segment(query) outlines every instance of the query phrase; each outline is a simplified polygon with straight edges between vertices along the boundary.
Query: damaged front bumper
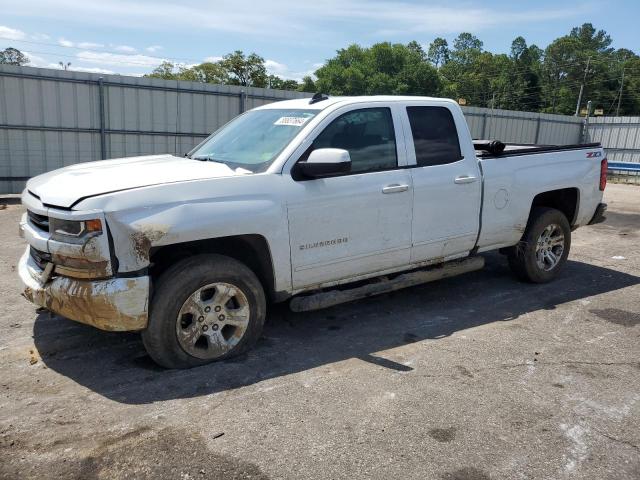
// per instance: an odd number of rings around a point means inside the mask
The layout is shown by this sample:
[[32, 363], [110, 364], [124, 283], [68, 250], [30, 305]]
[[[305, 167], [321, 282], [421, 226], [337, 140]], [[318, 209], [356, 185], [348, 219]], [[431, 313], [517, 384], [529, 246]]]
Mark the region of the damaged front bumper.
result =
[[31, 256], [28, 246], [19, 263], [19, 275], [25, 286], [23, 294], [29, 301], [64, 317], [108, 331], [134, 331], [146, 328], [148, 321], [148, 304], [150, 281], [148, 275], [128, 278], [113, 278], [98, 280], [88, 280], [59, 276], [47, 277]]

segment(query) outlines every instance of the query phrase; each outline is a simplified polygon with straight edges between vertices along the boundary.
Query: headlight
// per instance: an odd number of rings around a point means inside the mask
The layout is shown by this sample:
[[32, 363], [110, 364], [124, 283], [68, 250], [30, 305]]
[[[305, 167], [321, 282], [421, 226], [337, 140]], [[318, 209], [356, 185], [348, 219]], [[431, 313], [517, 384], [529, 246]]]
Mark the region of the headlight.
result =
[[50, 218], [50, 232], [54, 234], [77, 237], [90, 233], [100, 234], [102, 231], [101, 219], [94, 219], [79, 221]]

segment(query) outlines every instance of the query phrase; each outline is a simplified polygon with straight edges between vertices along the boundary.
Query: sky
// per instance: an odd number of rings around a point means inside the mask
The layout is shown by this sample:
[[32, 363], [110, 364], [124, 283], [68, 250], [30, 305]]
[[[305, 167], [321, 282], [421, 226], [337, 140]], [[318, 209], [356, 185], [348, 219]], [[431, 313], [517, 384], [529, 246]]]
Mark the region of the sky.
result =
[[637, 24], [640, 13], [640, 1], [542, 0], [533, 1], [475, 0], [420, 1], [412, 0], [273, 0], [256, 2], [247, 0], [223, 1], [187, 0], [177, 3], [136, 0], [0, 0], [0, 49], [12, 46], [26, 53], [32, 66], [60, 68], [59, 62], [71, 63], [70, 69], [107, 74], [140, 75], [147, 73], [164, 60], [187, 65], [220, 59], [222, 55], [237, 50], [256, 53], [265, 58], [268, 71], [279, 76], [298, 80], [314, 71], [338, 50], [354, 42], [365, 46], [382, 41], [406, 43], [414, 39], [426, 48], [438, 35], [450, 41], [463, 31], [471, 32], [483, 40], [486, 51], [508, 53], [512, 39], [519, 35], [543, 48], [552, 40], [569, 32], [572, 27], [588, 22], [610, 34], [615, 48], [628, 48], [640, 54], [640, 37]]

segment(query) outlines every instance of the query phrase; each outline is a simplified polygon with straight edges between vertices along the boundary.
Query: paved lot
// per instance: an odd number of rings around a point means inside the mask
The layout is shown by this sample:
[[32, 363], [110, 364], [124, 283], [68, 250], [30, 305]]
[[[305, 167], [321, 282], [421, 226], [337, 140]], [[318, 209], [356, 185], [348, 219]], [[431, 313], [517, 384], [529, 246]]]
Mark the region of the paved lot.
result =
[[16, 233], [21, 207], [12, 205], [0, 212], [0, 478], [156, 478], [183, 479], [236, 478], [286, 478], [547, 479], [581, 478], [604, 479], [640, 478], [640, 186], [610, 185], [605, 195], [611, 210], [608, 223], [576, 231], [571, 256], [563, 277], [551, 285], [531, 286], [513, 280], [501, 255], [490, 255], [483, 271], [312, 314], [291, 314], [282, 308], [272, 313], [258, 349], [239, 359], [187, 371], [163, 371], [153, 366], [136, 334], [110, 334], [45, 314], [39, 314], [21, 297], [14, 266], [24, 247]]

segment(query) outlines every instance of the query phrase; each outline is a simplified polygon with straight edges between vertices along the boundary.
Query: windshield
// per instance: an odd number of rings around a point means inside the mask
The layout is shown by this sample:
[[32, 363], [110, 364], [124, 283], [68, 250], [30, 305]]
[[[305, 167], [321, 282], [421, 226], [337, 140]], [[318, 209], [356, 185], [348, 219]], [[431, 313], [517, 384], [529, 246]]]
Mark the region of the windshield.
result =
[[317, 110], [286, 109], [265, 109], [250, 111], [236, 118], [219, 130], [201, 146], [191, 154], [191, 158], [201, 160], [208, 160], [226, 164], [233, 169], [242, 168], [255, 173], [265, 171], [279, 154], [308, 121], [316, 115]]

